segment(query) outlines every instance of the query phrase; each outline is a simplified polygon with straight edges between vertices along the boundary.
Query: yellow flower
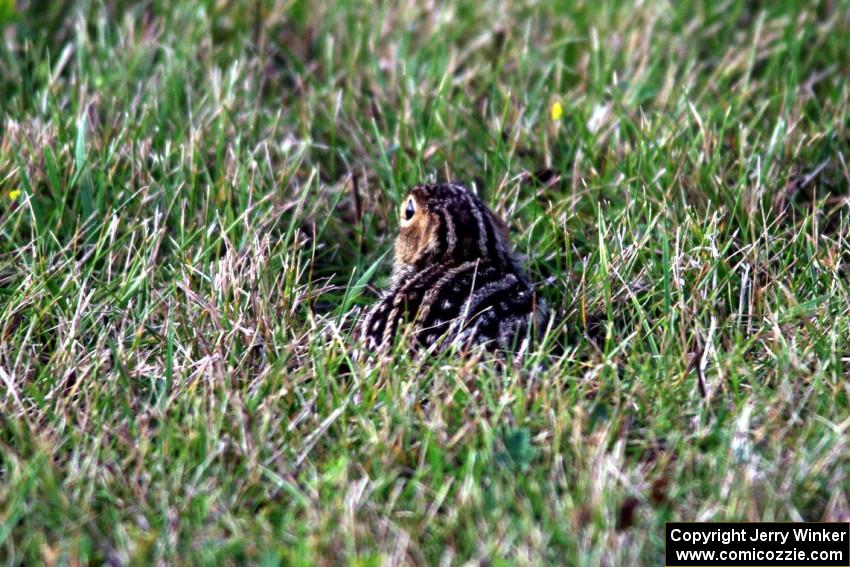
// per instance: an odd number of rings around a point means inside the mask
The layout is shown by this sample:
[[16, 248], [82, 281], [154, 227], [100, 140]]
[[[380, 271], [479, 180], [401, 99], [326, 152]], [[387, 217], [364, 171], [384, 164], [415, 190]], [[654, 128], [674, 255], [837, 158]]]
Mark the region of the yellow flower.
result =
[[21, 191], [18, 189], [14, 189], [16, 190], [11, 190], [8, 194], [8, 198], [13, 201], [19, 199], [17, 198], [21, 195]]
[[550, 114], [552, 121], [556, 121], [560, 120], [563, 115], [563, 107], [562, 105], [558, 100], [551, 105]]

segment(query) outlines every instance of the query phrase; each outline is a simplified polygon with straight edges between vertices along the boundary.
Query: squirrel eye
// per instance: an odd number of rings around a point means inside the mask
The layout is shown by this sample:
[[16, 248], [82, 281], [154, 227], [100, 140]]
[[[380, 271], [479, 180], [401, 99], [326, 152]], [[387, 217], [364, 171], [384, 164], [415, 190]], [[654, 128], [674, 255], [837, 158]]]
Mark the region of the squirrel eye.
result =
[[407, 202], [404, 214], [405, 220], [410, 220], [414, 216], [415, 212], [415, 206], [412, 198], [407, 200]]

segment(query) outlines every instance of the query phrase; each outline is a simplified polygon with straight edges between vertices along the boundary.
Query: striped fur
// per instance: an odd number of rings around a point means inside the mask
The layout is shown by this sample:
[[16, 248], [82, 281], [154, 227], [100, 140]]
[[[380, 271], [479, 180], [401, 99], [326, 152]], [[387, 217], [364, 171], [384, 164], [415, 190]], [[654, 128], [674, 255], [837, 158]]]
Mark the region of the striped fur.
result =
[[480, 199], [463, 186], [451, 184], [415, 186], [402, 203], [402, 224], [396, 242], [395, 261], [391, 285], [380, 301], [367, 312], [360, 322], [359, 333], [370, 351], [386, 349], [393, 344], [402, 327], [407, 329], [411, 347], [440, 348], [452, 342], [464, 347], [482, 343], [494, 348], [515, 349], [527, 338], [541, 330], [548, 315], [546, 304], [537, 298], [527, 277], [510, 249], [506, 225], [483, 204]]

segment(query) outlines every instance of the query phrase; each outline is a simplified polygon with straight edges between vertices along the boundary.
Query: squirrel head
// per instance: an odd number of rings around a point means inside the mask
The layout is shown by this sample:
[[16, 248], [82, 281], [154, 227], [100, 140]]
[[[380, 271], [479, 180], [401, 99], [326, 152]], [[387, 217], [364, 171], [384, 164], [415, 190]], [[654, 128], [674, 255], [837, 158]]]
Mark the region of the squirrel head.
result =
[[415, 186], [402, 201], [400, 209], [400, 226], [395, 246], [394, 282], [408, 274], [417, 272], [432, 264], [455, 265], [477, 260], [484, 262], [505, 263], [510, 261], [510, 250], [508, 242], [508, 229], [506, 223], [485, 206], [478, 197], [465, 187], [454, 184], [437, 184]]

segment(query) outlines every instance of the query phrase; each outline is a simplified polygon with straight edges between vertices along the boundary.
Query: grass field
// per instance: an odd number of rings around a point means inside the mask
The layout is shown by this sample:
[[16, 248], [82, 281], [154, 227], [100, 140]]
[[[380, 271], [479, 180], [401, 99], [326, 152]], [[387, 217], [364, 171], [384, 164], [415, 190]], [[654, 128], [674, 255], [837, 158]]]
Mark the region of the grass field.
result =
[[[5, 564], [478, 564], [662, 565], [664, 522], [676, 520], [849, 520], [850, 501], [850, 4], [845, 0], [598, 1], [283, 2], [5, 2], [0, 3], [0, 559]], [[423, 360], [399, 349], [390, 364], [352, 360], [351, 323], [388, 280], [398, 204], [409, 186], [425, 180], [469, 182], [510, 225], [513, 241], [560, 321], [535, 353], [507, 363], [450, 352]]]

